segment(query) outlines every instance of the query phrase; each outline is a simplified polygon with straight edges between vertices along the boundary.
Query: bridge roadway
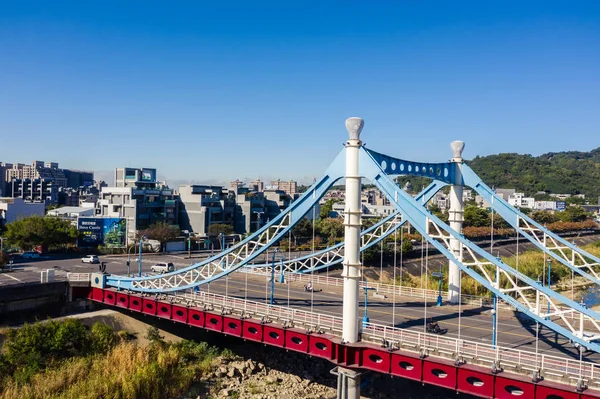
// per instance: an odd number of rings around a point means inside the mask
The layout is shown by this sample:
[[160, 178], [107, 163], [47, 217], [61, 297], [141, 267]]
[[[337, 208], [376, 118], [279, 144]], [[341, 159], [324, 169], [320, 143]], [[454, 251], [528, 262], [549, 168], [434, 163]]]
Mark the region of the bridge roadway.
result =
[[[10, 285], [31, 281], [39, 281], [39, 271], [51, 268], [57, 270], [57, 278], [66, 277], [66, 272], [93, 272], [97, 270], [97, 265], [82, 264], [79, 257], [70, 259], [54, 259], [34, 261], [29, 264], [18, 264], [14, 272], [0, 275], [0, 286], [6, 284]], [[498, 343], [502, 346], [531, 351], [535, 351], [535, 325], [526, 319], [520, 320], [514, 316], [514, 312], [506, 310], [500, 312], [498, 324]], [[229, 277], [226, 284], [224, 279], [210, 284], [210, 292], [245, 298], [245, 281], [248, 276], [248, 299], [256, 301], [265, 301], [270, 292], [270, 284], [265, 288], [265, 277], [236, 272]], [[489, 308], [477, 308], [470, 306], [462, 306], [463, 312], [461, 319], [461, 338], [487, 344], [491, 343], [492, 320]], [[422, 299], [407, 297], [397, 297], [395, 311], [396, 327], [406, 328], [415, 331], [423, 331], [424, 305]], [[342, 287], [317, 284], [316, 288], [324, 291], [313, 294], [313, 311], [331, 315], [341, 316], [342, 302]], [[554, 355], [565, 355], [578, 360], [577, 352], [566, 339], [545, 328], [540, 328], [539, 353]], [[446, 305], [437, 308], [430, 300], [427, 307], [427, 318], [434, 316], [442, 328], [448, 329], [448, 336], [458, 337], [458, 307]], [[393, 318], [393, 308], [391, 300], [373, 300], [370, 296], [368, 309], [370, 321], [378, 324], [391, 325]], [[302, 290], [304, 283], [294, 282], [289, 285], [290, 297], [289, 307], [306, 310], [311, 308], [311, 294]], [[149, 266], [158, 261], [171, 261], [179, 268], [189, 265], [190, 261], [183, 255], [160, 255], [144, 254], [144, 273], [148, 272]], [[107, 268], [109, 272], [122, 275], [126, 274], [125, 257], [107, 255], [100, 258], [108, 263]], [[288, 285], [275, 283], [275, 300], [278, 305], [287, 306]], [[600, 355], [588, 352], [584, 356], [584, 360], [600, 362]], [[137, 270], [137, 265], [132, 262], [132, 271]], [[200, 288], [208, 292], [206, 285]], [[360, 305], [362, 315], [363, 301]]]
[[[433, 317], [443, 329], [448, 329], [447, 336], [458, 338], [459, 321], [458, 314], [458, 306], [445, 305], [439, 308], [430, 300], [427, 305], [420, 299], [397, 296], [395, 310], [390, 297], [385, 300], [374, 300], [369, 296], [368, 305], [368, 315], [372, 323], [391, 325], [394, 320], [396, 327], [417, 331], [423, 331], [425, 309], [428, 318]], [[341, 317], [342, 311], [342, 288], [328, 285], [316, 285], [315, 288], [323, 291], [311, 293], [304, 291], [302, 282], [293, 282], [288, 285], [276, 282], [274, 298], [275, 305], [305, 310], [312, 310], [319, 313]], [[201, 287], [202, 291], [268, 303], [271, 285], [265, 277], [235, 272], [227, 280], [223, 279]], [[535, 324], [526, 319], [516, 318], [514, 312], [507, 309], [499, 311], [498, 328], [498, 345], [529, 351], [535, 351], [536, 343]], [[492, 328], [492, 320], [490, 309], [463, 305], [460, 320], [461, 339], [491, 344]], [[546, 328], [540, 328], [538, 347], [539, 353], [557, 356], [567, 356], [578, 361], [579, 357], [577, 350], [563, 337]], [[583, 360], [596, 362], [600, 362], [600, 354], [588, 352], [583, 355]], [[360, 301], [360, 315], [364, 310], [364, 302]]]

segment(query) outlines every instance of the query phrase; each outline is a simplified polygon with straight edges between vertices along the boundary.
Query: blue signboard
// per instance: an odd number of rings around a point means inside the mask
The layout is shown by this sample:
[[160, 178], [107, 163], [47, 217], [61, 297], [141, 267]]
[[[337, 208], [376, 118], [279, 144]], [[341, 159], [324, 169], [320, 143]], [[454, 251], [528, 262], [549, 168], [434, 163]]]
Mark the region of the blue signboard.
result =
[[566, 208], [566, 202], [562, 201], [557, 201], [556, 204], [556, 209], [559, 211], [564, 211]]
[[79, 247], [95, 247], [100, 245], [113, 248], [124, 247], [126, 242], [126, 219], [122, 218], [78, 218], [78, 228], [82, 236], [79, 240]]

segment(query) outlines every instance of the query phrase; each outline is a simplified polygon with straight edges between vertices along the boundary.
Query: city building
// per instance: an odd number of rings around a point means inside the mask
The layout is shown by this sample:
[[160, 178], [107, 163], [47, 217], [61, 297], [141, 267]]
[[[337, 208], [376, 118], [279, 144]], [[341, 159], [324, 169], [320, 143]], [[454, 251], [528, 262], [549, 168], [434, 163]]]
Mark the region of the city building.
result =
[[58, 188], [56, 184], [53, 180], [41, 179], [13, 179], [6, 184], [7, 191], [6, 195], [15, 198], [21, 198], [28, 202], [39, 202], [43, 203], [47, 206], [57, 204], [58, 202]]
[[277, 190], [282, 191], [288, 195], [292, 197], [294, 197], [297, 192], [297, 182], [292, 180], [286, 181], [282, 181], [278, 179], [278, 180], [271, 181], [271, 185], [266, 188], [273, 190]]
[[150, 188], [152, 189], [156, 188], [157, 181], [156, 178], [156, 169], [150, 168], [117, 168], [115, 170], [114, 187], [134, 187], [138, 189]]
[[156, 169], [140, 168], [116, 168], [115, 173], [115, 186], [109, 187], [102, 187], [96, 206], [96, 216], [115, 218], [125, 218], [127, 222], [128, 238], [135, 237], [136, 231], [145, 229], [157, 222], [164, 222], [170, 225], [179, 225], [178, 199], [174, 190], [169, 188], [163, 183], [156, 181]]
[[4, 227], [5, 225], [21, 218], [35, 215], [44, 216], [45, 212], [45, 205], [42, 203], [37, 203], [27, 202], [21, 198], [14, 198], [2, 197], [0, 200], [0, 227]]
[[235, 228], [236, 208], [235, 197], [221, 186], [203, 185], [183, 185], [178, 188], [180, 202], [179, 209], [180, 215], [179, 217], [181, 230], [186, 230], [200, 236], [207, 236], [210, 225], [215, 224], [228, 224]]
[[75, 225], [77, 224], [77, 219], [80, 217], [91, 217], [95, 215], [95, 208], [88, 208], [68, 206], [61, 207], [47, 211], [47, 216], [57, 217], [58, 218], [69, 221]]
[[0, 162], [0, 197], [2, 197], [5, 195], [6, 187], [6, 164], [2, 162]]
[[94, 185], [94, 173], [89, 171], [74, 170], [68, 169], [64, 169], [63, 171], [68, 183], [65, 185], [72, 188], [87, 187]]
[[259, 179], [258, 179], [251, 181], [249, 184], [249, 188], [251, 191], [262, 192], [264, 191], [264, 186], [265, 188], [264, 182], [263, 182]]
[[508, 203], [512, 206], [522, 208], [533, 209], [535, 205], [535, 198], [531, 197], [525, 197], [524, 193], [516, 193], [509, 195], [508, 199]]

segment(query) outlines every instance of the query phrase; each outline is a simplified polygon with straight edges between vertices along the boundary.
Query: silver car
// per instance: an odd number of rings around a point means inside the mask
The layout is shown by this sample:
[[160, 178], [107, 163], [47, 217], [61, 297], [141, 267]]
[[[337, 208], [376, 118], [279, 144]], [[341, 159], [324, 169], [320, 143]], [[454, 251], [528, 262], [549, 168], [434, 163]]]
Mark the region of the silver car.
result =
[[94, 264], [100, 263], [99, 259], [97, 255], [87, 255], [81, 259], [82, 264], [83, 263], [87, 263]]

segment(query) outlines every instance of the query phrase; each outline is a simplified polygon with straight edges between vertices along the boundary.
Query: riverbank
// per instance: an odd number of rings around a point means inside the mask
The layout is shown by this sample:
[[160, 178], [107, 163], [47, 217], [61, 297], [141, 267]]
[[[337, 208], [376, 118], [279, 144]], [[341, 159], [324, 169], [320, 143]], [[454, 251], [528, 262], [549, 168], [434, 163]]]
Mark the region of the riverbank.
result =
[[[5, 328], [0, 331], [3, 358], [0, 362], [3, 378], [0, 384], [0, 399], [57, 398], [88, 398], [107, 397], [131, 399], [138, 398], [158, 398], [196, 399], [203, 398], [248, 398], [265, 399], [288, 398], [336, 398], [336, 377], [330, 374], [332, 364], [324, 360], [216, 334], [177, 325], [165, 320], [131, 317], [127, 314], [111, 310], [102, 310], [33, 325], [52, 324], [50, 329], [29, 326], [17, 330], [27, 330], [28, 334], [15, 341], [14, 330]], [[395, 398], [400, 391], [405, 398], [434, 399], [458, 398], [467, 399], [471, 397], [431, 386], [424, 387], [419, 383], [368, 372], [363, 375], [363, 399]], [[39, 367], [31, 369], [24, 366], [6, 369], [18, 363], [20, 357], [8, 361], [5, 355], [16, 356], [15, 343], [36, 342], [23, 337], [44, 336], [58, 345], [44, 347], [40, 342], [29, 348], [38, 354]], [[77, 348], [82, 339], [89, 339], [93, 332], [103, 338], [86, 341], [91, 349], [85, 353], [72, 352], [68, 357], [56, 353], [70, 353], [57, 337], [67, 335]], [[32, 334], [36, 328], [45, 334]], [[78, 326], [85, 326], [86, 333]], [[188, 340], [194, 338], [203, 342]], [[70, 324], [68, 328], [61, 323]]]

